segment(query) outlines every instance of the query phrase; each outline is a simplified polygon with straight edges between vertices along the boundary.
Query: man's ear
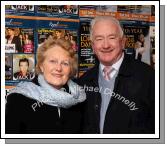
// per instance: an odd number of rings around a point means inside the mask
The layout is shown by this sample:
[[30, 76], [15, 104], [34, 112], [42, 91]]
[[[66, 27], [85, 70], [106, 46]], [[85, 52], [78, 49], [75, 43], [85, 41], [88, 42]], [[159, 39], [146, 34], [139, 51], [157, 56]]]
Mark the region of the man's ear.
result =
[[91, 41], [91, 45], [93, 53], [95, 53], [94, 50], [94, 45], [93, 41]]
[[125, 46], [127, 39], [125, 36], [123, 36], [122, 41], [122, 47], [124, 50]]

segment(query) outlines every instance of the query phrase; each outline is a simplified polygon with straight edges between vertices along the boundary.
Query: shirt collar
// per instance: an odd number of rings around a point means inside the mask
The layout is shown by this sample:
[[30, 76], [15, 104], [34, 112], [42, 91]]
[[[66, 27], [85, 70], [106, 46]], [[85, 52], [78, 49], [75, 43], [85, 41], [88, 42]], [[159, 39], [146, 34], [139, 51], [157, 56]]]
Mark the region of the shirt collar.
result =
[[[116, 71], [119, 71], [119, 69], [121, 65], [124, 58], [124, 53], [122, 53], [122, 55], [120, 59], [112, 65], [110, 67], [114, 68]], [[102, 71], [103, 71], [103, 70], [105, 66], [100, 62], [100, 67]]]

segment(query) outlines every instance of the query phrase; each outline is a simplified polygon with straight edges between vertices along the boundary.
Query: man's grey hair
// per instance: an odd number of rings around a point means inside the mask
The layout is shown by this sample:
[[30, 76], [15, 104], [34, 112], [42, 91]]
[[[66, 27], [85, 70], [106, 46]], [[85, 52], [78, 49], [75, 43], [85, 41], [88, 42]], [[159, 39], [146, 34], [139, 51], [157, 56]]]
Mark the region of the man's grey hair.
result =
[[106, 20], [110, 20], [110, 21], [118, 26], [119, 32], [118, 32], [120, 35], [120, 37], [123, 37], [124, 33], [123, 34], [123, 30], [121, 26], [119, 21], [115, 18], [111, 16], [99, 16], [95, 17], [91, 22], [90, 27], [90, 39], [92, 42], [93, 38], [93, 28], [96, 23], [96, 22]]

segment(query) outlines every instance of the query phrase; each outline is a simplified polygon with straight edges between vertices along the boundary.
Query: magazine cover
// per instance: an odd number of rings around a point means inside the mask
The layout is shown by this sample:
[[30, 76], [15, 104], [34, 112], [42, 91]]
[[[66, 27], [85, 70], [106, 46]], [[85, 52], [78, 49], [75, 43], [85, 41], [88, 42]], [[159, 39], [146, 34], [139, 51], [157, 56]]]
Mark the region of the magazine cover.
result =
[[139, 22], [135, 23], [129, 21], [129, 23], [127, 24], [122, 24], [124, 33], [126, 37], [125, 52], [125, 53], [133, 56], [134, 58], [146, 63], [150, 65], [150, 42], [149, 31], [149, 27], [148, 25], [144, 25], [140, 23]]
[[65, 30], [64, 38], [67, 40], [68, 40], [72, 43], [72, 47], [76, 53], [77, 51], [78, 53], [78, 34], [77, 30]]
[[24, 16], [29, 15], [34, 15], [35, 14], [34, 11], [34, 5], [5, 5], [5, 14], [8, 15], [26, 15]]
[[41, 6], [36, 6], [37, 11], [36, 15], [40, 16], [53, 17], [71, 18], [74, 19], [78, 18], [78, 5], [39, 5]]
[[11, 80], [12, 78], [12, 54], [5, 54], [5, 80]]
[[82, 17], [95, 17], [96, 15], [96, 6], [90, 5], [80, 5], [79, 8], [79, 16]]
[[34, 36], [33, 29], [23, 28], [18, 28], [6, 27], [5, 30], [5, 36], [6, 34], [5, 39], [6, 39], [5, 46], [5, 53], [33, 53], [34, 51]]
[[20, 28], [18, 28], [6, 27], [5, 30], [5, 53], [19, 53], [23, 52], [22, 49], [21, 41], [19, 37], [20, 33]]
[[40, 6], [36, 6], [37, 10], [37, 15], [51, 16], [55, 16], [56, 17], [57, 16], [58, 18], [59, 14], [59, 6], [53, 5], [55, 6], [51, 5], [38, 5]]
[[117, 7], [117, 11], [120, 12], [132, 13], [137, 14], [149, 14], [150, 16], [151, 12], [151, 5], [118, 5]]
[[54, 30], [53, 29], [49, 29], [41, 28], [42, 29], [38, 29], [38, 47], [46, 40], [47, 40], [49, 36], [52, 37], [53, 37], [53, 34]]
[[32, 80], [35, 76], [35, 67], [34, 58], [34, 54], [13, 54], [13, 80]]
[[38, 47], [47, 39], [49, 38], [47, 37], [51, 37], [55, 39], [62, 38], [63, 38], [70, 41], [72, 44], [73, 49], [77, 52], [78, 50], [78, 42], [77, 33], [79, 33], [75, 30], [70, 30], [60, 29], [56, 29], [40, 28], [42, 29], [38, 29]]
[[85, 73], [88, 69], [92, 68], [95, 64], [95, 59], [93, 51], [91, 47], [91, 44], [89, 30], [90, 22], [81, 22], [80, 27], [80, 43], [79, 58], [79, 76], [80, 76]]
[[59, 16], [67, 17], [71, 17], [76, 18], [78, 17], [78, 5], [60, 5], [59, 8]]
[[26, 28], [20, 28], [20, 32], [19, 37], [20, 39], [23, 52], [24, 53], [34, 53], [34, 33], [33, 29], [29, 28], [30, 29]]
[[116, 5], [99, 5], [95, 7], [96, 9], [96, 16], [111, 16], [116, 17], [117, 7]]

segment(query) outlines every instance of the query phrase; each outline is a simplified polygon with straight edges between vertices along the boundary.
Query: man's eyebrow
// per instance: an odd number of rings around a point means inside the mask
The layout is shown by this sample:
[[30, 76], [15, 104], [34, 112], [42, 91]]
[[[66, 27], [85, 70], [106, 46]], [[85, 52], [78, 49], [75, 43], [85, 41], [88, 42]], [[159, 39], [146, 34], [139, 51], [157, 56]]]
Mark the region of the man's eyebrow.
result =
[[116, 36], [118, 34], [113, 33], [111, 34], [107, 35], [109, 36]]
[[[110, 34], [106, 37], [117, 37], [119, 35], [117, 34]], [[95, 38], [93, 39], [99, 38], [103, 38], [105, 36], [101, 35], [97, 35], [93, 37]]]
[[96, 35], [95, 38], [102, 37], [104, 36], [101, 35]]

